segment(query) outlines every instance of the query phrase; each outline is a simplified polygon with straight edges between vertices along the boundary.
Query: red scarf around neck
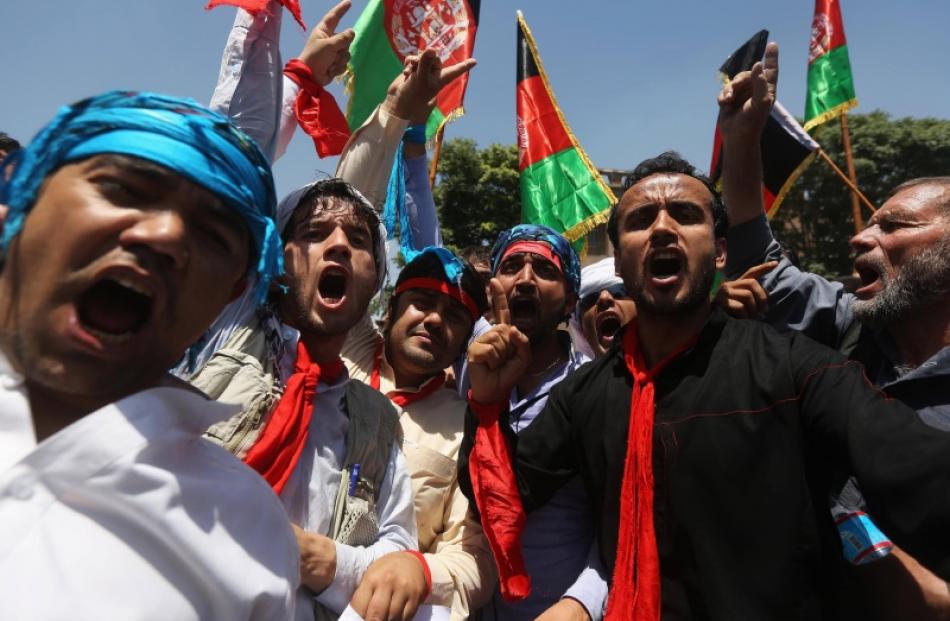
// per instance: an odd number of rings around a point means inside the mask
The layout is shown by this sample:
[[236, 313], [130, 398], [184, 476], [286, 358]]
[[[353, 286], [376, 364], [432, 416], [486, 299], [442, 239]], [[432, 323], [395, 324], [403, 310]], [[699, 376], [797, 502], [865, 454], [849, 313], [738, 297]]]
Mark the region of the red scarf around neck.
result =
[[[444, 385], [446, 378], [445, 372], [443, 371], [428, 380], [415, 392], [410, 391], [394, 390], [385, 394], [390, 400], [401, 408], [405, 408], [411, 404], [427, 397]], [[382, 364], [384, 345], [384, 340], [380, 339], [376, 351], [374, 365], [370, 380], [370, 386], [375, 390], [380, 391], [381, 379], [380, 371]]]
[[322, 366], [313, 361], [301, 339], [298, 343], [294, 372], [288, 380], [284, 393], [268, 420], [256, 442], [250, 449], [244, 459], [245, 463], [262, 475], [278, 495], [282, 492], [300, 458], [309, 434], [316, 388], [321, 379], [328, 383], [333, 383], [338, 379], [343, 368], [342, 361], [338, 358]]
[[624, 360], [633, 380], [626, 452], [621, 490], [619, 529], [615, 564], [605, 621], [659, 621], [661, 610], [660, 583], [660, 570], [654, 523], [653, 443], [655, 400], [654, 380], [667, 364], [695, 344], [695, 337], [648, 369], [639, 346], [636, 321], [629, 323], [623, 337]]

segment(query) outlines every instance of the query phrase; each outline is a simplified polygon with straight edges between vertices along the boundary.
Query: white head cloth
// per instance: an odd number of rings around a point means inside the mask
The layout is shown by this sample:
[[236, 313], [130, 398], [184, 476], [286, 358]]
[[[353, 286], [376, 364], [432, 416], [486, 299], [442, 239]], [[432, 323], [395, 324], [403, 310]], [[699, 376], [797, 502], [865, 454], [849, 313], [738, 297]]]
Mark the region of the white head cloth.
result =
[[[599, 292], [609, 287], [623, 283], [622, 279], [615, 274], [615, 263], [613, 257], [608, 257], [585, 267], [581, 271], [581, 283], [578, 296], [580, 301], [590, 294]], [[581, 309], [579, 303], [569, 321], [569, 329], [575, 348], [590, 359], [595, 357], [594, 350], [584, 335], [580, 323]]]

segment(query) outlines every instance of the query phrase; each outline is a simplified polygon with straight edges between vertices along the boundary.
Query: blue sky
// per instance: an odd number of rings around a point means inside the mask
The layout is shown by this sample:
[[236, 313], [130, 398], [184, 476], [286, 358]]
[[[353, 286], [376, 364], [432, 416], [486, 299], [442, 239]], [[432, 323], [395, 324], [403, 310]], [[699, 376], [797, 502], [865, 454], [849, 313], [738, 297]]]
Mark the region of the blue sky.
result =
[[[514, 142], [515, 9], [522, 9], [533, 31], [560, 105], [581, 142], [597, 166], [625, 168], [669, 148], [676, 148], [702, 168], [707, 168], [716, 111], [717, 68], [730, 52], [760, 28], [768, 28], [782, 50], [779, 98], [792, 113], [802, 115], [808, 42], [813, 6], [812, 0], [621, 1], [535, 0], [483, 0], [476, 55], [479, 61], [468, 90], [467, 115], [449, 127], [446, 135], [472, 137], [481, 144]], [[0, 99], [0, 129], [26, 141], [65, 103], [112, 88], [148, 89], [208, 100], [217, 76], [221, 50], [235, 13], [229, 6], [205, 12], [202, 0], [3, 0], [0, 4], [0, 61], [3, 71]], [[896, 116], [950, 116], [950, 35], [950, 1], [841, 0], [861, 113], [880, 108]], [[322, 173], [333, 171], [335, 160], [317, 160], [308, 138], [298, 134], [287, 155], [275, 167], [280, 194]], [[306, 35], [286, 16], [282, 42], [285, 59], [297, 54]], [[302, 0], [305, 20], [311, 27], [331, 4], [330, 0]], [[343, 25], [351, 25], [367, 0], [356, 0]]]

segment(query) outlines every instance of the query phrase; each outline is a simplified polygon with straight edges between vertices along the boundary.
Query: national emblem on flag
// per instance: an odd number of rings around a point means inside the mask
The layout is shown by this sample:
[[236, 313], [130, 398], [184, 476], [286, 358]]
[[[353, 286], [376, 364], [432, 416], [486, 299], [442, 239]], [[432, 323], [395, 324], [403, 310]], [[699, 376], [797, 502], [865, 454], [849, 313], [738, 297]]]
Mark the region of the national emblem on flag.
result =
[[[350, 48], [351, 57], [347, 74], [347, 89], [351, 95], [347, 113], [348, 126], [353, 130], [361, 126], [373, 111], [384, 100], [389, 85], [402, 69], [407, 56], [419, 54], [426, 49], [434, 49], [444, 66], [454, 65], [472, 57], [479, 16], [480, 0], [371, 0], [354, 25], [355, 37]], [[426, 136], [431, 140], [445, 124], [463, 113], [463, 102], [469, 76], [465, 74], [443, 88], [437, 98], [436, 106], [427, 123]]]
[[820, 124], [837, 117], [857, 105], [847, 46], [840, 9], [839, 0], [816, 0], [809, 50], [809, 59], [804, 128], [808, 130]]
[[588, 157], [571, 131], [557, 103], [539, 55], [535, 41], [522, 15], [518, 11], [516, 98], [520, 180], [522, 204], [522, 222], [542, 224], [562, 233], [571, 242], [582, 240], [593, 228], [607, 221], [610, 207], [616, 202], [616, 198]]

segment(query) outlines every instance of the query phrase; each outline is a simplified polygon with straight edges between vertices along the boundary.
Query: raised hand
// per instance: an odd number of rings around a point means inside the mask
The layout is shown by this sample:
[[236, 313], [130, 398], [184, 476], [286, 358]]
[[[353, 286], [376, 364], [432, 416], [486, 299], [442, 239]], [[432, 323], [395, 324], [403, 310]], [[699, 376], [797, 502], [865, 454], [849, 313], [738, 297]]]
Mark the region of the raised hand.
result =
[[718, 97], [719, 108], [719, 125], [724, 141], [735, 139], [746, 141], [754, 140], [757, 145], [776, 98], [778, 74], [778, 45], [772, 41], [766, 48], [764, 61], [757, 62], [750, 71], [742, 72], [724, 86]]
[[387, 97], [383, 104], [386, 110], [397, 117], [408, 120], [413, 124], [424, 123], [432, 112], [438, 93], [447, 85], [470, 70], [477, 64], [475, 59], [469, 59], [448, 67], [444, 67], [434, 50], [429, 49], [417, 56], [410, 56], [406, 58], [403, 72], [395, 78], [388, 90]]
[[753, 319], [766, 310], [768, 301], [768, 294], [757, 280], [779, 265], [776, 260], [751, 267], [738, 279], [723, 283], [716, 295], [716, 303], [733, 316], [738, 318]]
[[527, 370], [531, 360], [531, 352], [528, 338], [514, 326], [510, 324], [510, 313], [507, 303], [507, 298], [500, 283], [496, 279], [492, 279], [490, 284], [494, 317], [497, 323], [492, 329], [476, 338], [469, 347], [467, 355], [469, 376], [473, 400], [486, 404], [502, 402], [507, 399], [510, 392]]
[[351, 0], [343, 0], [329, 11], [312, 31], [298, 59], [306, 64], [311, 70], [316, 81], [322, 85], [326, 85], [339, 75], [343, 73], [350, 58], [349, 47], [355, 36], [354, 30], [348, 29], [339, 33], [335, 32], [340, 21], [351, 6]]

